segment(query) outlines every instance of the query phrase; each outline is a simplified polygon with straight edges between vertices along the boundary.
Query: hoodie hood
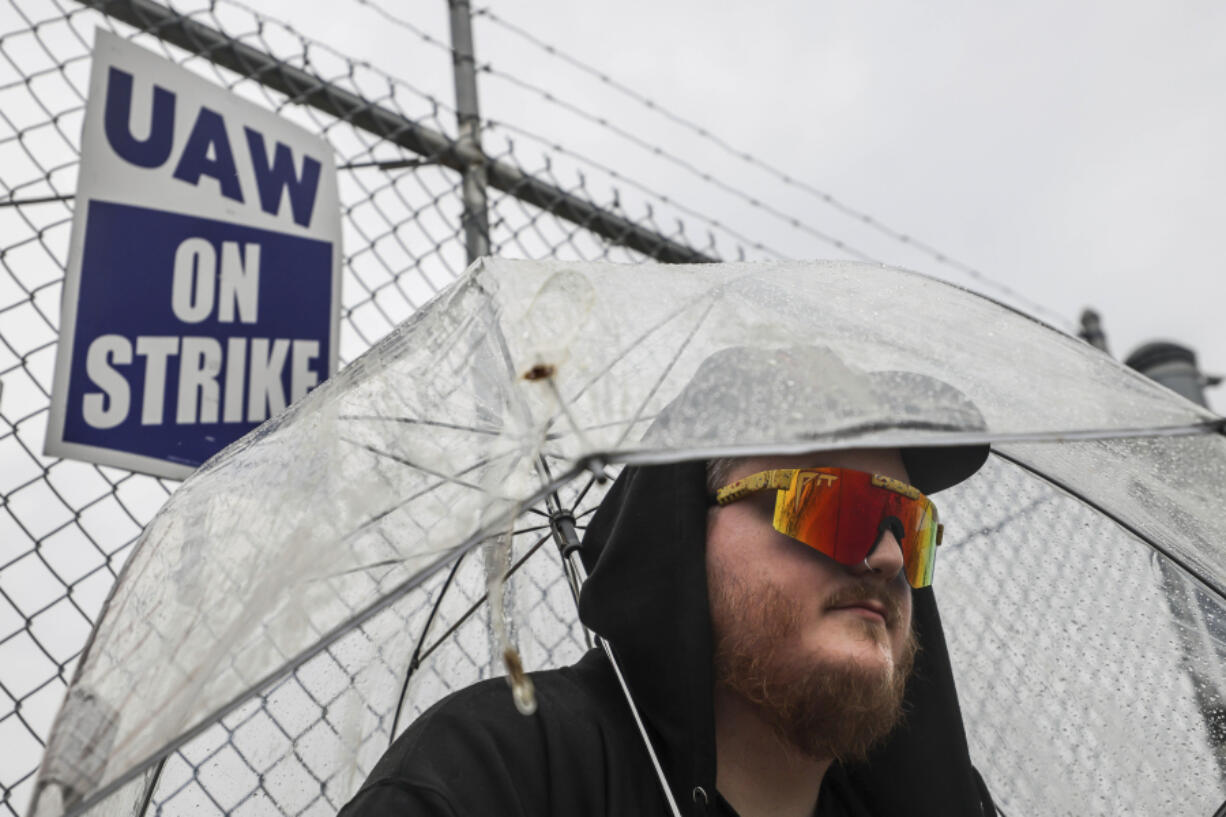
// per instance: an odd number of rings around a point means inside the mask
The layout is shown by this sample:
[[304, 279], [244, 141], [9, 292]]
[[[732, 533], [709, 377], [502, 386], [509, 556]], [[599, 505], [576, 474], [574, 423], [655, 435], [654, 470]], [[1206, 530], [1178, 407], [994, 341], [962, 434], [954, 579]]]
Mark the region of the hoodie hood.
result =
[[[702, 461], [624, 469], [592, 519], [583, 542], [582, 555], [590, 576], [580, 595], [580, 617], [585, 624], [612, 644], [632, 693], [649, 728], [674, 797], [684, 814], [701, 815], [715, 796], [715, 753], [713, 699], [713, 643], [708, 602], [705, 555], [707, 508], [705, 465]], [[921, 647], [905, 696], [906, 719], [863, 766], [832, 766], [829, 773], [876, 817], [981, 817], [980, 792], [970, 760], [952, 672], [934, 596], [931, 588], [913, 592], [913, 619]]]
[[589, 576], [580, 594], [579, 614], [583, 623], [612, 644], [635, 700], [650, 730], [675, 799], [683, 813], [703, 814], [701, 799], [696, 803], [693, 790], [699, 786], [711, 797], [715, 790], [715, 756], [713, 702], [713, 640], [709, 616], [705, 562], [706, 504], [704, 462], [623, 469], [588, 526], [581, 551]]

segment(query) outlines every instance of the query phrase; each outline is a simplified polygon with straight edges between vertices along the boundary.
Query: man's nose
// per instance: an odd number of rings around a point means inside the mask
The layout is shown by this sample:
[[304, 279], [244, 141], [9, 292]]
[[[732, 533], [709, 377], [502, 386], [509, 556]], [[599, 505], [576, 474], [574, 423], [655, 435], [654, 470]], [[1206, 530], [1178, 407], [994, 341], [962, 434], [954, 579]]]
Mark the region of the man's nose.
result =
[[854, 569], [857, 573], [866, 574], [877, 574], [886, 579], [892, 579], [903, 569], [904, 563], [901, 545], [893, 530], [886, 529], [881, 534], [878, 540], [864, 561]]

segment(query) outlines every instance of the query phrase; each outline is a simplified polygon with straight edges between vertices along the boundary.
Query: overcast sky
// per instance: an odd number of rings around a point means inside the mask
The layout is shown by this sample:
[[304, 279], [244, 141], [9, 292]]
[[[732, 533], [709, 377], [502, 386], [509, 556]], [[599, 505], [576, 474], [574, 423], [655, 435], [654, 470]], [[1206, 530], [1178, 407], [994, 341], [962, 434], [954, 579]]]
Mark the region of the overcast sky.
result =
[[[1034, 2], [1014, 4], [903, 0], [721, 4], [697, 1], [600, 3], [494, 2], [483, 8], [581, 59], [739, 148], [895, 229], [925, 242], [1044, 308], [1043, 319], [1071, 328], [1085, 305], [1101, 311], [1113, 353], [1122, 357], [1145, 340], [1170, 337], [1196, 349], [1206, 372], [1226, 372], [1226, 200], [1226, 48], [1226, 6], [1212, 2]], [[545, 89], [700, 167], [746, 195], [805, 221], [800, 230], [679, 168], [491, 73], [481, 74], [482, 114], [543, 135], [641, 181], [792, 258], [838, 257], [840, 250], [812, 235], [815, 230], [840, 238], [882, 260], [935, 274], [1019, 303], [1014, 297], [864, 226], [628, 99], [485, 17], [478, 16], [474, 27], [478, 62]], [[451, 103], [453, 94], [447, 55], [358, 1], [250, 0], [252, 6]], [[379, 0], [383, 7], [447, 42], [446, 1], [413, 4]], [[1226, 389], [1210, 396], [1219, 411], [1226, 407]]]

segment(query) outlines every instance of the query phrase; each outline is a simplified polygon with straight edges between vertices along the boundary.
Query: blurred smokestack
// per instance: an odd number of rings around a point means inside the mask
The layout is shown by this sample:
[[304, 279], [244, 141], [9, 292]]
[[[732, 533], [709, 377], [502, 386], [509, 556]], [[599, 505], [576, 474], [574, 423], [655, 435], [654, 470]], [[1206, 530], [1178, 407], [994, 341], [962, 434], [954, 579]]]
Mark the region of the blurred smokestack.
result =
[[1125, 361], [1127, 365], [1192, 401], [1208, 408], [1204, 393], [1204, 387], [1218, 385], [1221, 381], [1220, 377], [1205, 376], [1199, 370], [1195, 353], [1191, 349], [1169, 341], [1155, 341], [1143, 345], [1131, 353]]

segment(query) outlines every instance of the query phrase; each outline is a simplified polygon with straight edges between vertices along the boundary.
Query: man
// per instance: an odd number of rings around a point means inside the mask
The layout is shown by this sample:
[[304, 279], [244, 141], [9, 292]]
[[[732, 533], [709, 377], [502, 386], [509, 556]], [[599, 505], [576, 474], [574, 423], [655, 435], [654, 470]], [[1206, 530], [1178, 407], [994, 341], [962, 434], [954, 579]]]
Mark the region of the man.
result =
[[[973, 449], [874, 449], [625, 468], [587, 529], [582, 552], [591, 576], [581, 592], [580, 618], [612, 646], [659, 763], [651, 760], [614, 670], [601, 649], [594, 650], [572, 667], [533, 675], [539, 709], [533, 716], [519, 716], [501, 678], [462, 690], [423, 714], [387, 753], [342, 815], [666, 815], [673, 806], [684, 815], [805, 815], [980, 817], [994, 813], [985, 788], [971, 766], [935, 602], [925, 582], [924, 550], [914, 546], [929, 504], [910, 484], [931, 493], [973, 474], [986, 457], [986, 446]], [[827, 353], [788, 350], [740, 356], [762, 376], [760, 396], [782, 383], [809, 402], [814, 397], [793, 384], [818, 361], [832, 377]], [[727, 357], [703, 368], [667, 413], [691, 428], [711, 391], [704, 386], [727, 376]], [[856, 388], [900, 381], [857, 375]], [[779, 523], [779, 502], [797, 513], [790, 522]]]

